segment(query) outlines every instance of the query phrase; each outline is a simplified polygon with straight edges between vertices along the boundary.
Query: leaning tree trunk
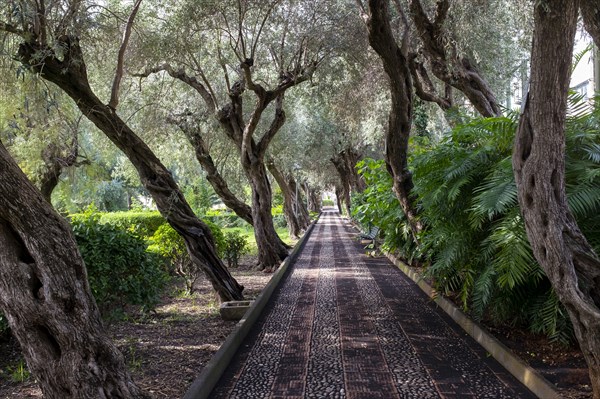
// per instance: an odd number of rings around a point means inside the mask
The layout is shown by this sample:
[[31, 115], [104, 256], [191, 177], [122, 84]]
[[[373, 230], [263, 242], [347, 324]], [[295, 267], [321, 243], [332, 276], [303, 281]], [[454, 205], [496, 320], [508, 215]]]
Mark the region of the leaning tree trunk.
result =
[[216, 166], [205, 142], [197, 127], [191, 127], [182, 122], [177, 124], [184, 133], [195, 150], [196, 159], [206, 173], [206, 178], [224, 204], [242, 219], [253, 226], [252, 211], [251, 207], [236, 197], [234, 193], [230, 190], [228, 185], [221, 175]]
[[[77, 163], [79, 148], [77, 136], [77, 132], [74, 132], [74, 136], [68, 146], [63, 144], [61, 149], [56, 143], [51, 143], [46, 146], [42, 152], [42, 156], [45, 166], [44, 170], [39, 178], [39, 185], [42, 196], [50, 203], [52, 194], [60, 180], [60, 176], [64, 169], [71, 166], [84, 164], [89, 162]], [[66, 150], [67, 154], [61, 154], [62, 150]]]
[[595, 399], [600, 399], [600, 300], [600, 261], [578, 227], [576, 222], [568, 207], [565, 189], [565, 124], [572, 52], [578, 14], [578, 1], [568, 0], [549, 0], [535, 7], [535, 23], [531, 64], [531, 85], [519, 125], [513, 156], [513, 166], [519, 194], [519, 201], [527, 232], [535, 257], [543, 268], [560, 300], [567, 310], [584, 356], [588, 364]]
[[290, 236], [294, 238], [298, 238], [302, 232], [297, 215], [296, 209], [297, 209], [293, 198], [294, 194], [288, 185], [283, 175], [276, 166], [272, 160], [267, 160], [267, 166], [268, 170], [275, 179], [282, 192], [283, 198], [283, 208], [284, 216], [286, 220]]
[[389, 17], [388, 0], [368, 0], [369, 14], [366, 18], [370, 45], [380, 57], [383, 63], [384, 69], [389, 78], [389, 84], [392, 104], [389, 116], [388, 127], [385, 138], [385, 157], [387, 168], [393, 179], [393, 189], [399, 201], [411, 229], [414, 240], [417, 241], [418, 234], [422, 229], [422, 225], [418, 219], [411, 194], [413, 186], [412, 175], [408, 168], [407, 158], [408, 150], [408, 142], [410, 134], [412, 121], [412, 80], [408, 60], [407, 48], [408, 32], [404, 34], [404, 42], [401, 49], [396, 42], [390, 24]]
[[[214, 239], [208, 226], [197, 218], [178, 187], [173, 177], [151, 150], [111, 108], [100, 101], [93, 92], [89, 85], [85, 63], [77, 39], [73, 37], [63, 37], [60, 45], [64, 52], [63, 60], [58, 59], [51, 49], [37, 46], [33, 43], [21, 43], [18, 54], [25, 65], [29, 65], [45, 79], [55, 84], [71, 97], [84, 115], [91, 121], [125, 154], [135, 167], [144, 186], [152, 196], [159, 210], [166, 220], [184, 239], [190, 257], [205, 274], [222, 301], [238, 300], [243, 298], [242, 292], [243, 288], [231, 275], [216, 253]], [[47, 54], [42, 63], [36, 58], [40, 54]]]
[[337, 185], [335, 187], [335, 191], [336, 201], [337, 207], [340, 214], [342, 213], [342, 212], [343, 190], [344, 189]]
[[271, 213], [272, 203], [272, 195], [270, 183], [267, 174], [267, 170], [263, 162], [257, 159], [254, 162], [248, 161], [248, 157], [243, 157], [243, 165], [248, 177], [252, 191], [252, 206], [255, 236], [258, 248], [259, 256], [259, 267], [268, 271], [276, 268], [278, 264], [288, 256], [288, 251], [279, 238], [275, 230]]
[[7, 318], [13, 334], [19, 341], [29, 369], [39, 383], [45, 398], [53, 399], [74, 398], [142, 398], [147, 397], [134, 383], [127, 369], [122, 355], [106, 334], [87, 280], [87, 272], [68, 223], [57, 213], [28, 180], [0, 142], [0, 249], [0, 309]]
[[312, 189], [307, 185], [306, 187], [307, 195], [309, 198], [309, 211], [314, 212], [320, 212], [321, 208], [321, 192], [314, 189]]

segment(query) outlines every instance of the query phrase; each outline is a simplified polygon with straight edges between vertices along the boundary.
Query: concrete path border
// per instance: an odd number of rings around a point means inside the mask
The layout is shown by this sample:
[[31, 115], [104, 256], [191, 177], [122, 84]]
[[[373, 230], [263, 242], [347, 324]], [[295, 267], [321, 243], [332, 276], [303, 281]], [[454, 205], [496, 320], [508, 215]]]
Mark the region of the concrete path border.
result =
[[262, 312], [276, 288], [288, 269], [289, 265], [294, 262], [310, 236], [314, 227], [320, 216], [314, 221], [313, 221], [288, 257], [282, 262], [258, 297], [229, 335], [219, 349], [203, 369], [201, 373], [194, 381], [182, 399], [204, 399], [209, 398], [210, 394], [229, 364], [236, 352]]
[[474, 339], [487, 351], [508, 371], [531, 391], [540, 398], [545, 399], [559, 399], [562, 397], [559, 393], [554, 385], [547, 380], [537, 371], [528, 365], [521, 359], [513, 353], [507, 347], [478, 324], [472, 320], [459, 309], [451, 302], [442, 296], [437, 294], [434, 289], [425, 282], [419, 274], [412, 270], [403, 262], [390, 253], [384, 253], [390, 261], [418, 285], [420, 289], [424, 292], [468, 334]]

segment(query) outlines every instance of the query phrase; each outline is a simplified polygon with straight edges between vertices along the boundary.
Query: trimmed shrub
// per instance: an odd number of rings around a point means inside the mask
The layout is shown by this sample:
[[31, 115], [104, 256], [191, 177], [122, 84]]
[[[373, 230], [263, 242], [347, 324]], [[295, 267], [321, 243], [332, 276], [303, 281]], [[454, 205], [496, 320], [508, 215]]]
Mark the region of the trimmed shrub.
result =
[[152, 236], [154, 233], [165, 221], [164, 217], [157, 211], [128, 211], [124, 212], [119, 212], [103, 213], [100, 218], [100, 223], [107, 224], [132, 233], [140, 237], [144, 238]]
[[248, 252], [249, 248], [247, 238], [239, 232], [234, 230], [225, 234], [225, 238], [224, 257], [227, 261], [229, 267], [237, 267], [240, 257]]
[[151, 237], [158, 228], [166, 221], [158, 211], [136, 211], [104, 212], [98, 212], [96, 207], [90, 206], [86, 212], [69, 215], [69, 219], [74, 222], [81, 220], [88, 220], [90, 212], [94, 213], [97, 217], [99, 223], [110, 225], [120, 230], [126, 231], [142, 238], [146, 238]]
[[139, 305], [145, 310], [152, 309], [158, 302], [161, 291], [166, 281], [167, 276], [162, 267], [162, 261], [159, 256], [146, 251], [146, 244], [144, 240], [130, 233], [109, 224], [101, 224], [99, 215], [91, 211], [77, 216], [72, 222], [73, 231], [79, 248], [87, 268], [90, 285], [95, 298], [102, 312], [123, 308], [126, 304]]
[[[148, 250], [161, 256], [167, 260], [169, 273], [177, 275], [183, 278], [185, 282], [187, 291], [191, 294], [194, 290], [194, 284], [202, 276], [202, 270], [195, 265], [191, 260], [189, 256], [183, 238], [167, 223], [163, 223], [156, 231], [152, 237], [148, 240], [150, 244]], [[211, 230], [220, 257], [225, 246], [225, 238], [220, 228], [215, 224], [205, 220], [205, 222]]]

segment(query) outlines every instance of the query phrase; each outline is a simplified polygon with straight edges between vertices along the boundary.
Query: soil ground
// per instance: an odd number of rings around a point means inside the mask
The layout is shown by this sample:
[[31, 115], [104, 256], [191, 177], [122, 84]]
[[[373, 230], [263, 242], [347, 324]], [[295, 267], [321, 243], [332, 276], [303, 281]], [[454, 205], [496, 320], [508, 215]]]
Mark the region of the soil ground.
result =
[[[182, 397], [186, 390], [235, 326], [235, 322], [228, 322], [221, 320], [216, 299], [208, 282], [204, 280], [198, 283], [198, 292], [191, 296], [185, 294], [176, 286], [171, 287], [154, 313], [142, 316], [130, 313], [121, 319], [106, 325], [107, 329], [125, 356], [135, 381], [157, 399], [176, 398]], [[545, 338], [508, 328], [488, 327], [489, 330], [527, 362], [544, 374], [546, 378], [558, 386], [563, 396], [569, 399], [587, 399], [592, 397], [586, 366], [580, 351], [550, 343]], [[42, 394], [34, 380], [27, 372], [18, 346], [14, 339], [3, 340], [0, 336], [0, 399], [42, 398]], [[245, 288], [245, 296], [251, 299], [257, 296], [272, 276], [253, 269], [256, 261], [253, 257], [245, 257], [238, 268], [232, 269], [232, 273]]]
[[[193, 296], [182, 292], [183, 283], [169, 287], [165, 290], [167, 294], [153, 313], [143, 315], [129, 314], [117, 321], [107, 323], [107, 329], [119, 348], [124, 354], [130, 370], [137, 384], [158, 399], [173, 399], [181, 397], [236, 325], [236, 322], [223, 321], [220, 317], [216, 298], [208, 281], [203, 279], [197, 283], [197, 291]], [[36, 383], [26, 370], [19, 372], [24, 365], [19, 347], [13, 338], [0, 342], [0, 399], [42, 398], [42, 394]], [[272, 275], [252, 269], [256, 263], [256, 257], [247, 256], [241, 259], [239, 267], [230, 269], [234, 277], [245, 287], [244, 294], [249, 300], [257, 297]]]

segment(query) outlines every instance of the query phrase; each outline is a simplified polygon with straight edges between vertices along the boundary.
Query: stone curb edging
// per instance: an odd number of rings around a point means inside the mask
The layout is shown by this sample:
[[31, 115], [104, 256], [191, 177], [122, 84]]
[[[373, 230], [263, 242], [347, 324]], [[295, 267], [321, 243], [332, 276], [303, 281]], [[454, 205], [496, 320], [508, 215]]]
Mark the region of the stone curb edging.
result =
[[540, 398], [545, 399], [559, 399], [562, 397], [556, 389], [556, 387], [543, 377], [540, 373], [529, 366], [521, 359], [513, 353], [507, 347], [478, 324], [471, 319], [451, 302], [445, 298], [435, 293], [435, 290], [424, 281], [419, 274], [409, 268], [407, 265], [391, 254], [385, 253], [390, 261], [418, 285], [420, 289], [424, 292], [468, 334], [484, 348], [488, 352], [509, 372], [523, 384], [532, 392]]
[[203, 370], [188, 389], [183, 399], [204, 399], [209, 398], [210, 394], [229, 364], [231, 360], [268, 302], [271, 296], [286, 272], [290, 264], [294, 262], [310, 236], [315, 225], [321, 216], [320, 213], [316, 220], [312, 222], [302, 237], [288, 257], [282, 262], [260, 294], [245, 314], [243, 318], [238, 322], [219, 349], [212, 357]]

